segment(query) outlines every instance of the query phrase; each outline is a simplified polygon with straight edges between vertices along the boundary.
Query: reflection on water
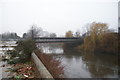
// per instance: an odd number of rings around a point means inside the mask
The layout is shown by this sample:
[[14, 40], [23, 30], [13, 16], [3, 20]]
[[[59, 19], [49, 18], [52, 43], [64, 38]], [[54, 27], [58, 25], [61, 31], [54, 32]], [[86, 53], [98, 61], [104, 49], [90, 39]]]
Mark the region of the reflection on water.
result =
[[39, 43], [41, 44], [37, 44], [38, 48], [39, 48], [43, 51], [41, 52], [52, 54], [50, 53], [63, 54], [64, 52], [62, 48], [62, 44], [58, 43], [55, 44], [51, 43], [53, 44], [43, 43]]
[[45, 53], [54, 54], [54, 57], [59, 58], [60, 58], [60, 59], [62, 63], [61, 66], [62, 64], [65, 68], [64, 69], [65, 77], [68, 78], [117, 78], [118, 76], [118, 63], [117, 65], [118, 61], [117, 56], [104, 54], [103, 53], [101, 54], [85, 53], [81, 53], [71, 49], [67, 50], [63, 50], [61, 45], [55, 44], [39, 44], [39, 46], [38, 47], [42, 49]]
[[118, 71], [117, 60], [118, 62], [117, 56], [110, 55], [100, 54], [85, 53], [84, 53], [82, 57], [82, 59], [86, 65], [86, 67], [87, 67], [89, 72], [90, 72], [92, 77], [101, 77], [99, 78], [104, 77], [117, 77]]

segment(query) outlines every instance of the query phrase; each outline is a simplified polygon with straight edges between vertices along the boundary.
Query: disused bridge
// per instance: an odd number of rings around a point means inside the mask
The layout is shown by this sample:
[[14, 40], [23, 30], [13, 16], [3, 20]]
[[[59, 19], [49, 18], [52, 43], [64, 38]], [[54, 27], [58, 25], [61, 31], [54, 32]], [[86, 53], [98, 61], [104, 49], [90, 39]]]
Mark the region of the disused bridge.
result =
[[38, 37], [34, 38], [35, 42], [38, 43], [56, 43], [61, 42], [65, 43], [72, 42], [78, 42], [82, 43], [83, 41], [84, 40], [80, 37], [66, 37], [68, 38], [64, 37]]

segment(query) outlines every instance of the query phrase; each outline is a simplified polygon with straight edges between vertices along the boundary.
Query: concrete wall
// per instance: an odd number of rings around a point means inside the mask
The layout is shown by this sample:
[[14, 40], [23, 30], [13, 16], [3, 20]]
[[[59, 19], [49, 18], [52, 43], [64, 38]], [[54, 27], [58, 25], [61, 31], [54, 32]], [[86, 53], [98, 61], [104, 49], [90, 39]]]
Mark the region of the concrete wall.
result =
[[54, 80], [54, 79], [47, 69], [44, 65], [36, 55], [33, 51], [32, 55], [32, 59], [33, 57], [34, 63], [35, 63], [38, 70], [39, 71], [42, 78], [50, 78], [50, 80]]

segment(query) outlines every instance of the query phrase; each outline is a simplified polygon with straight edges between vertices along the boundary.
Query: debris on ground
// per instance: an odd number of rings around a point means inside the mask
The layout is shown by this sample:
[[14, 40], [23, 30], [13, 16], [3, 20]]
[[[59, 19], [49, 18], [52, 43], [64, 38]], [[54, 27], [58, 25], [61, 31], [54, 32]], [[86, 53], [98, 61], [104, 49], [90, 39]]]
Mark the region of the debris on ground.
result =
[[15, 78], [16, 79], [17, 78], [21, 78], [25, 79], [29, 78], [27, 79], [32, 78], [38, 78], [39, 77], [39, 73], [36, 73], [36, 71], [37, 71], [35, 66], [33, 62], [28, 62], [30, 63], [21, 63], [12, 65], [11, 68], [8, 68], [7, 73], [9, 70], [10, 74], [7, 76], [11, 76], [11, 78]]

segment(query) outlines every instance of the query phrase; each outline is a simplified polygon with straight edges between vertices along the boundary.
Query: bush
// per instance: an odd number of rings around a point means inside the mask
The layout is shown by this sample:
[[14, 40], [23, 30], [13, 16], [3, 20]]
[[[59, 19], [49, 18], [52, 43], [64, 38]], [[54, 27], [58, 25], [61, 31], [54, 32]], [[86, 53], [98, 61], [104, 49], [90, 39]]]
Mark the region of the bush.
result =
[[8, 62], [8, 64], [13, 64], [20, 63], [20, 61], [21, 63], [20, 58], [13, 58], [15, 59], [10, 59]]
[[21, 50], [21, 53], [19, 57], [22, 57], [20, 58], [24, 57], [24, 59], [28, 61], [29, 59], [30, 61], [31, 55], [31, 54], [36, 48], [35, 42], [32, 40], [25, 40], [23, 41], [18, 41], [17, 43], [18, 45], [15, 49], [20, 52]]
[[10, 60], [8, 60], [8, 64], [13, 64], [20, 63], [24, 63], [30, 60], [31, 58], [31, 54], [36, 48], [35, 42], [32, 40], [26, 40], [22, 41], [18, 41], [17, 43], [18, 45], [13, 49], [15, 50], [7, 51], [6, 54], [10, 55]]
[[43, 63], [48, 70], [54, 78], [62, 78], [64, 73], [64, 70], [63, 72], [64, 67], [60, 66], [61, 63], [60, 60], [56, 60], [56, 59], [52, 57], [54, 56], [47, 54], [43, 53], [42, 54], [40, 50], [36, 50], [35, 53]]
[[17, 57], [20, 55], [18, 54], [19, 52], [15, 50], [9, 50], [4, 54], [10, 55], [10, 59], [14, 59], [12, 58]]

